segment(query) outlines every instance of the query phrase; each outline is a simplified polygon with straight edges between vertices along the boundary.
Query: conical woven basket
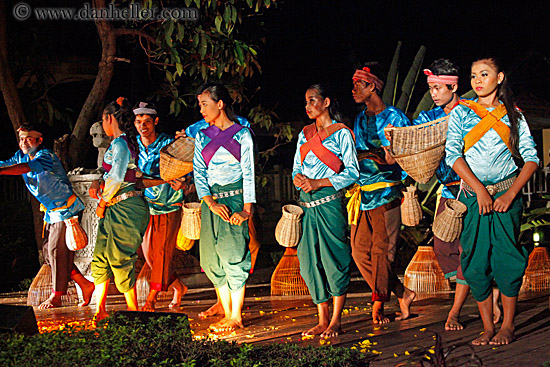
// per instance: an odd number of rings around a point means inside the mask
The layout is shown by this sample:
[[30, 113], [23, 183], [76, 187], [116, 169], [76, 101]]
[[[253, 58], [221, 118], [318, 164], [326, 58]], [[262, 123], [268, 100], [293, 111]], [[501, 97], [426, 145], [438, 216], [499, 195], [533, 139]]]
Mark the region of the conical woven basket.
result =
[[401, 205], [401, 215], [402, 223], [407, 226], [417, 226], [420, 222], [422, 218], [422, 209], [420, 204], [418, 200], [417, 192], [417, 188], [412, 185], [408, 187], [407, 186], [406, 191], [402, 191], [404, 199]]
[[301, 218], [303, 214], [303, 209], [298, 206], [289, 204], [282, 207], [282, 216], [277, 225], [275, 231], [275, 237], [279, 244], [285, 247], [293, 247], [298, 245], [302, 233]]
[[176, 247], [178, 249], [182, 251], [189, 251], [193, 246], [195, 242], [195, 240], [190, 239], [184, 236], [182, 233], [181, 228], [178, 232]]
[[550, 290], [550, 259], [547, 248], [538, 246], [534, 248], [528, 259], [528, 265], [523, 278], [523, 282], [520, 293], [527, 292], [538, 292]]
[[300, 273], [300, 267], [297, 255], [297, 249], [293, 247], [287, 247], [284, 254], [272, 275], [271, 282], [271, 295], [276, 296], [305, 296], [310, 294], [305, 283]]
[[404, 286], [410, 289], [417, 293], [430, 293], [450, 290], [450, 285], [439, 265], [437, 261], [433, 247], [429, 246], [419, 246], [417, 251], [408, 265], [404, 275]]
[[[41, 268], [33, 280], [29, 289], [27, 299], [27, 306], [38, 306], [47, 299], [49, 298], [52, 293], [53, 288], [52, 281], [51, 267], [44, 263]], [[74, 281], [69, 281], [66, 294], [61, 297], [61, 306], [73, 306], [78, 303], [78, 296]]]
[[177, 139], [170, 144], [162, 148], [160, 152], [160, 166], [159, 166], [161, 178], [166, 181], [177, 179], [185, 175], [193, 170], [193, 160], [195, 139], [187, 137], [183, 137]]
[[196, 240], [200, 239], [201, 221], [201, 204], [197, 202], [192, 202], [183, 204], [183, 213], [181, 223], [180, 230], [183, 236], [187, 238], [192, 240]]
[[[146, 300], [150, 290], [150, 286], [149, 284], [151, 276], [151, 269], [146, 263], [142, 268], [136, 280], [136, 289], [138, 301], [143, 304]], [[161, 301], [172, 300], [174, 292], [173, 288], [169, 287], [167, 291], [162, 291], [158, 292], [157, 297], [157, 301]]]
[[419, 125], [403, 127], [397, 127], [386, 129], [389, 133], [391, 137], [391, 144], [390, 153], [400, 166], [416, 181], [424, 184], [428, 182], [435, 173], [444, 155], [446, 138], [448, 123], [448, 115], [439, 119]]
[[66, 225], [66, 235], [65, 240], [67, 246], [69, 250], [74, 251], [80, 250], [86, 247], [88, 243], [88, 238], [86, 233], [79, 223], [77, 216], [64, 220], [64, 222]]
[[435, 236], [445, 242], [453, 242], [460, 236], [463, 226], [463, 216], [467, 209], [466, 205], [455, 199], [450, 199], [445, 202], [445, 209], [435, 217], [432, 228]]

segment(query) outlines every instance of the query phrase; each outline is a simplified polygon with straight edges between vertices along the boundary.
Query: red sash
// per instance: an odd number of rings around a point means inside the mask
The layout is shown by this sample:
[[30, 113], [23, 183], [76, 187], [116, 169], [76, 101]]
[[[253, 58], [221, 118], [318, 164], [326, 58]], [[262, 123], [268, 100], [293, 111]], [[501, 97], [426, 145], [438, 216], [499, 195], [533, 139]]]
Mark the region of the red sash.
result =
[[303, 132], [307, 142], [303, 144], [300, 148], [301, 161], [302, 165], [307, 154], [311, 151], [315, 154], [315, 156], [336, 173], [342, 172], [345, 166], [338, 156], [323, 146], [322, 141], [324, 140], [337, 131], [344, 128], [349, 130], [352, 134], [353, 138], [355, 139], [352, 131], [343, 123], [335, 123], [319, 131], [317, 131], [316, 123], [313, 123], [304, 127]]

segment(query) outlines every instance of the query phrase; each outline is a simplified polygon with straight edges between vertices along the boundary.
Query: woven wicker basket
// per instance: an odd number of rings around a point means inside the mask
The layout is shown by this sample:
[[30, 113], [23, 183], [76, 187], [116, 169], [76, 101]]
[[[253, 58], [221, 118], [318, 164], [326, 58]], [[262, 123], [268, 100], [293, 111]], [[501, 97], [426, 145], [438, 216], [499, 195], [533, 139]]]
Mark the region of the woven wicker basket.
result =
[[67, 247], [71, 251], [75, 251], [80, 250], [84, 248], [88, 245], [88, 238], [86, 233], [79, 223], [77, 215], [63, 221], [66, 225], [66, 234], [65, 239]]
[[523, 282], [520, 293], [529, 292], [540, 292], [550, 290], [550, 259], [547, 248], [543, 247], [535, 247], [529, 257], [527, 269], [523, 278]]
[[282, 209], [282, 216], [277, 225], [275, 231], [275, 237], [279, 244], [285, 247], [290, 247], [297, 246], [300, 240], [302, 234], [301, 217], [304, 212], [299, 206], [293, 205], [285, 205]]
[[435, 217], [432, 228], [435, 236], [445, 242], [453, 242], [460, 236], [463, 226], [463, 216], [467, 209], [466, 205], [455, 199], [450, 199], [445, 202], [445, 209]]
[[180, 230], [183, 236], [187, 238], [192, 240], [196, 240], [200, 239], [201, 221], [201, 204], [197, 202], [192, 202], [183, 204], [183, 213], [181, 223]]
[[420, 222], [422, 218], [422, 209], [418, 200], [417, 192], [417, 188], [412, 185], [408, 187], [407, 186], [406, 191], [403, 191], [404, 199], [401, 205], [401, 215], [402, 223], [407, 226], [417, 226]]
[[416, 181], [424, 184], [430, 181], [438, 167], [444, 155], [446, 138], [448, 123], [448, 115], [439, 119], [419, 125], [403, 127], [397, 127], [386, 129], [389, 133], [391, 137], [391, 144], [390, 153], [400, 166]]
[[299, 267], [300, 267], [296, 248], [287, 247], [284, 254], [272, 275], [271, 282], [271, 296], [303, 296], [310, 295], [306, 283], [301, 276]]
[[195, 242], [195, 240], [190, 239], [184, 236], [182, 233], [181, 228], [178, 232], [176, 247], [178, 249], [182, 251], [189, 251], [193, 246]]
[[187, 137], [183, 137], [177, 139], [170, 144], [162, 148], [160, 152], [160, 175], [163, 180], [168, 181], [182, 177], [193, 170], [193, 160], [195, 139]]
[[450, 285], [439, 265], [437, 261], [433, 247], [429, 246], [419, 246], [417, 251], [408, 265], [404, 275], [404, 286], [410, 289], [417, 293], [430, 293], [450, 290]]
[[[150, 282], [152, 271], [150, 267], [146, 263], [142, 268], [139, 274], [136, 279], [136, 283], [135, 287], [137, 294], [137, 298], [139, 303], [145, 303], [145, 302], [150, 291]], [[168, 291], [159, 291], [157, 295], [157, 301], [160, 302], [174, 299], [173, 298], [174, 292], [174, 287], [168, 287]]]
[[[50, 297], [53, 288], [52, 281], [51, 267], [44, 263], [33, 280], [28, 291], [27, 302], [27, 306], [38, 306]], [[73, 306], [78, 304], [78, 295], [74, 281], [69, 281], [66, 294], [61, 296], [61, 306]]]

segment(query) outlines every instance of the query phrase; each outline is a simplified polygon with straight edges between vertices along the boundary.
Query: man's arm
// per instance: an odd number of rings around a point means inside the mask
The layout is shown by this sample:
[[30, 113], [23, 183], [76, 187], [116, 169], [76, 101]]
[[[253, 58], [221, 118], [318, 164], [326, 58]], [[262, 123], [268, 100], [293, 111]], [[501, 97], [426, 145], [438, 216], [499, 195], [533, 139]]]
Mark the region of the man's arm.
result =
[[31, 169], [28, 163], [20, 163], [10, 166], [4, 167], [0, 167], [0, 175], [20, 175], [25, 174], [31, 171]]

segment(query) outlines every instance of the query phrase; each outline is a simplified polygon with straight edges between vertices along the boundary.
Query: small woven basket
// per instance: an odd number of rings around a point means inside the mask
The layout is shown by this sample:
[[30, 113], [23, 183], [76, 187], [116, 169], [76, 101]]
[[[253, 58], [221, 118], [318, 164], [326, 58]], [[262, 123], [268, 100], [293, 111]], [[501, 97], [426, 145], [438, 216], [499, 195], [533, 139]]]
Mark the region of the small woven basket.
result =
[[196, 240], [200, 239], [201, 221], [201, 203], [195, 202], [191, 202], [183, 204], [183, 213], [181, 221], [180, 231], [183, 236], [191, 240]]
[[550, 259], [547, 248], [538, 246], [532, 252], [529, 256], [528, 263], [523, 280], [522, 286], [519, 293], [530, 292], [540, 292], [550, 290]]
[[450, 199], [445, 202], [445, 209], [435, 217], [432, 228], [435, 236], [445, 242], [453, 242], [460, 236], [463, 226], [463, 216], [467, 209], [466, 205], [455, 199]]
[[422, 209], [418, 200], [417, 192], [417, 188], [412, 185], [408, 187], [407, 186], [406, 191], [402, 191], [404, 198], [403, 202], [401, 205], [401, 215], [402, 223], [407, 226], [417, 226], [420, 222], [422, 218]]
[[297, 249], [292, 247], [287, 247], [284, 254], [272, 275], [271, 282], [271, 296], [306, 296], [310, 294], [306, 284], [301, 275], [299, 261], [297, 255]]
[[298, 245], [302, 234], [301, 217], [304, 213], [303, 209], [298, 206], [289, 204], [282, 207], [282, 216], [277, 225], [275, 231], [275, 237], [279, 244], [285, 247], [293, 247]]
[[417, 293], [430, 293], [450, 290], [450, 285], [439, 265], [437, 261], [433, 247], [429, 246], [419, 246], [417, 251], [408, 265], [404, 275], [404, 286], [410, 289]]
[[400, 166], [417, 182], [424, 184], [430, 181], [444, 156], [446, 138], [448, 123], [448, 115], [439, 119], [419, 125], [403, 127], [395, 127], [384, 130], [390, 133], [391, 139], [390, 153]]
[[187, 137], [183, 137], [177, 139], [170, 144], [162, 148], [160, 152], [160, 175], [163, 180], [168, 181], [182, 177], [193, 170], [193, 162], [195, 139]]
[[65, 240], [67, 247], [70, 251], [75, 251], [83, 249], [88, 245], [88, 238], [86, 233], [79, 223], [77, 216], [63, 220], [66, 225], [66, 233]]
[[176, 247], [178, 249], [182, 251], [189, 251], [193, 246], [195, 242], [195, 240], [190, 239], [184, 236], [182, 233], [181, 228], [178, 232]]

